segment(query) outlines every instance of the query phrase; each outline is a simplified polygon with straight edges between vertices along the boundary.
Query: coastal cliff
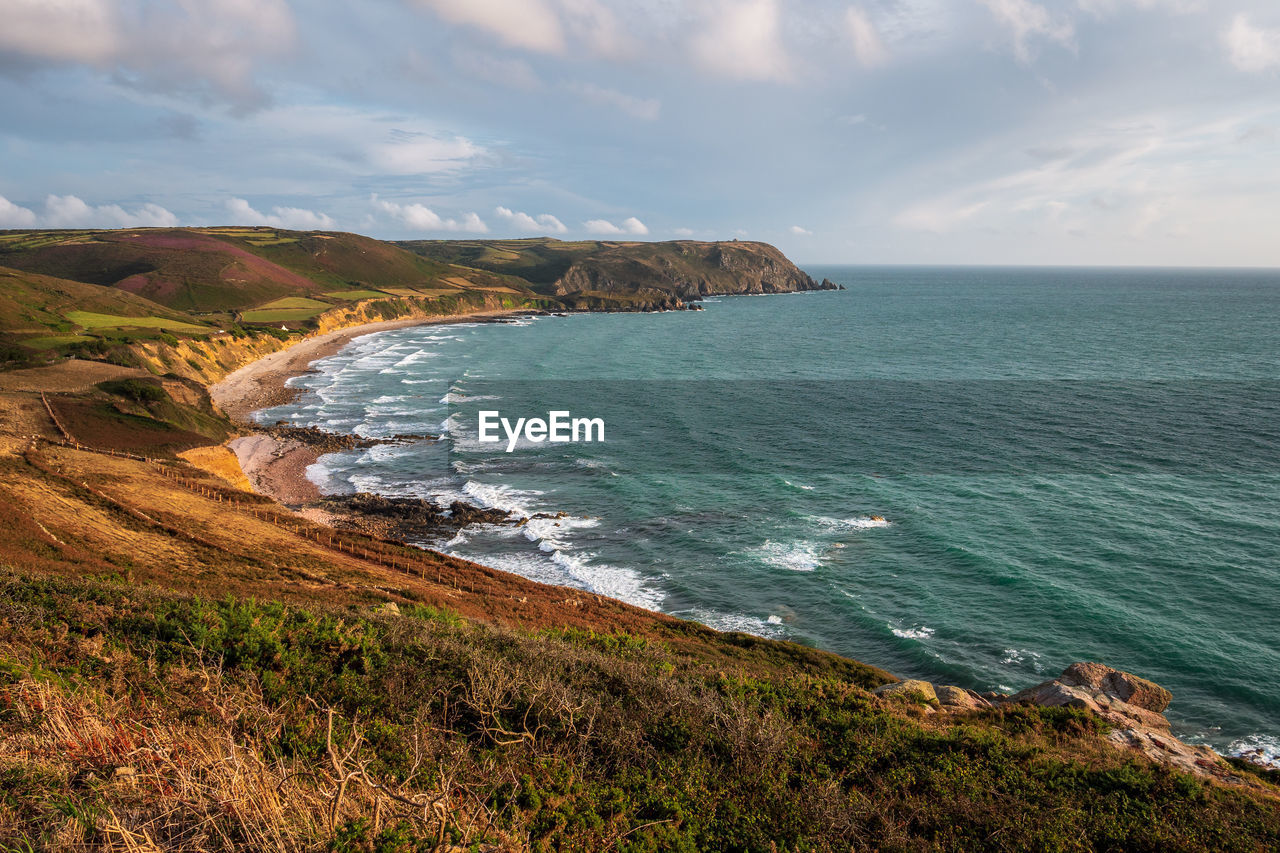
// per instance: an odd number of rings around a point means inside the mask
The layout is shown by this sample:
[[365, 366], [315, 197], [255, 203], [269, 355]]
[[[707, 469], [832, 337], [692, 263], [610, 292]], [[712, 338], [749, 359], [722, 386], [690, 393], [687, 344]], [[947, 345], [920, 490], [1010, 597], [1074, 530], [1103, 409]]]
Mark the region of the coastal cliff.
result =
[[608, 247], [575, 261], [554, 283], [551, 293], [571, 306], [592, 309], [608, 306], [610, 300], [640, 310], [681, 308], [705, 296], [745, 294], [774, 294], [839, 288], [828, 281], [816, 282], [771, 245], [753, 242], [712, 242], [679, 241], [654, 244], [623, 244]]
[[779, 293], [842, 289], [828, 280], [815, 281], [770, 244], [748, 241], [701, 242], [688, 240], [660, 242], [612, 241], [562, 241], [546, 238], [516, 240], [408, 241], [398, 245], [436, 261], [518, 278], [534, 292], [556, 299], [569, 310], [604, 311], [670, 310], [690, 307], [703, 297], [717, 295]]

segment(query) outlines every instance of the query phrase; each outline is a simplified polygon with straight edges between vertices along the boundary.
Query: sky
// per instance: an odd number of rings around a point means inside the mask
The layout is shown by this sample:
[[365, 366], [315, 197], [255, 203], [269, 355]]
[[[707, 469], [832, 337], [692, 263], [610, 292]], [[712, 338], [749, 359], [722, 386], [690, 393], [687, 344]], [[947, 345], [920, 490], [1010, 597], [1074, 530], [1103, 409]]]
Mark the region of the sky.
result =
[[800, 263], [1280, 266], [1280, 2], [1262, 0], [361, 0], [0, 0], [0, 228], [249, 225], [352, 231], [387, 239], [548, 236], [564, 239], [753, 239], [773, 243]]

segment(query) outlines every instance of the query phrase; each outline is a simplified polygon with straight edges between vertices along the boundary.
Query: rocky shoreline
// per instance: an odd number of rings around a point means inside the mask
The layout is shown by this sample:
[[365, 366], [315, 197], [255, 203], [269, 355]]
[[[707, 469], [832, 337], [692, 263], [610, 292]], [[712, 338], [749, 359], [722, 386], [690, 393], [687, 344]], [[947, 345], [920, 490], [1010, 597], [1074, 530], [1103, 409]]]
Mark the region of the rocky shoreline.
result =
[[920, 706], [925, 714], [954, 713], [1027, 705], [1049, 708], [1071, 708], [1091, 712], [1107, 727], [1106, 740], [1115, 747], [1139, 752], [1153, 761], [1197, 775], [1237, 785], [1254, 785], [1253, 779], [1238, 772], [1228, 760], [1208, 746], [1189, 744], [1172, 735], [1170, 723], [1163, 713], [1173, 698], [1170, 691], [1144, 678], [1097, 663], [1086, 662], [1071, 664], [1057, 677], [1013, 694], [981, 693], [950, 685], [940, 685], [922, 680], [904, 680], [880, 686], [873, 693], [885, 698]]
[[[447, 540], [471, 524], [523, 525], [531, 519], [515, 517], [504, 511], [456, 501], [445, 507], [424, 499], [388, 497], [366, 493], [326, 497], [306, 476], [306, 469], [323, 454], [404, 441], [438, 440], [438, 436], [417, 435], [372, 439], [280, 423], [269, 427], [252, 426], [253, 432], [228, 442], [255, 490], [274, 498], [310, 520], [386, 539], [417, 543]], [[1227, 759], [1207, 746], [1189, 744], [1173, 736], [1164, 712], [1172, 698], [1169, 691], [1146, 679], [1096, 663], [1075, 663], [1055, 678], [1013, 694], [987, 693], [915, 679], [892, 682], [873, 691], [884, 700], [918, 705], [924, 714], [959, 713], [1024, 705], [1072, 708], [1091, 712], [1107, 727], [1106, 738], [1113, 746], [1138, 752], [1157, 763], [1236, 785], [1256, 785], [1256, 780], [1239, 772]], [[352, 338], [389, 326], [375, 323], [375, 328], [359, 327], [343, 331], [340, 339], [296, 353], [282, 364], [271, 364], [254, 372], [255, 362], [236, 373], [243, 374], [233, 388], [244, 388], [248, 382], [268, 393], [253, 400], [251, 409], [230, 400], [225, 386], [215, 398], [229, 414], [234, 411], [243, 424], [249, 412], [289, 400], [295, 392], [284, 385], [289, 377], [308, 371], [311, 362], [337, 351]], [[428, 325], [440, 322], [504, 322], [502, 315], [480, 317], [462, 316], [413, 324]], [[1266, 763], [1249, 762], [1267, 769]]]

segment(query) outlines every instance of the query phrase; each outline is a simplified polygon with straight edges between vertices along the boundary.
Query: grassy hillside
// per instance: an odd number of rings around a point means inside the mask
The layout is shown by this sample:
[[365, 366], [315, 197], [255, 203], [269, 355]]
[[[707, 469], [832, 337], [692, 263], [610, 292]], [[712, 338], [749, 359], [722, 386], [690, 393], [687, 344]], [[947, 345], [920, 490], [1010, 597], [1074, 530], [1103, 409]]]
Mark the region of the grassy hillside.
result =
[[170, 345], [227, 334], [237, 338], [305, 332], [327, 325], [450, 312], [489, 301], [516, 306], [535, 296], [522, 279], [440, 263], [393, 245], [357, 235], [291, 232], [265, 228], [210, 228], [101, 231], [0, 231], [0, 366], [25, 367], [69, 355], [131, 365], [148, 363], [136, 350], [137, 342], [160, 341]]
[[325, 295], [332, 291], [369, 290], [380, 296], [385, 288], [453, 291], [500, 286], [526, 291], [522, 283], [483, 272], [470, 277], [468, 272], [430, 259], [385, 242], [352, 234], [285, 231], [267, 228], [208, 228], [200, 229], [150, 229], [103, 231], [0, 232], [0, 263], [20, 270], [109, 287], [139, 295], [173, 309], [204, 314], [225, 314], [256, 309], [283, 298], [333, 299]]
[[542, 293], [552, 293], [554, 284], [575, 262], [607, 247], [627, 244], [596, 241], [579, 241], [567, 242], [549, 238], [530, 238], [511, 240], [480, 240], [402, 241], [398, 244], [418, 254], [442, 262], [519, 277], [529, 282], [532, 287]]

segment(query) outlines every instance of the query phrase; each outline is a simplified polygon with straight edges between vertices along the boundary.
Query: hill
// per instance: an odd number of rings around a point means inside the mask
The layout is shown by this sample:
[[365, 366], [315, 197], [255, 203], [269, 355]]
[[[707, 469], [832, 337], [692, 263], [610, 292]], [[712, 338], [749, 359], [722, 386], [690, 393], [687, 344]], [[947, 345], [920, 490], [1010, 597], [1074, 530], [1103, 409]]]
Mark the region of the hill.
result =
[[830, 281], [815, 282], [774, 247], [763, 243], [742, 241], [710, 242], [688, 241], [652, 242], [563, 242], [547, 238], [522, 240], [488, 241], [413, 241], [399, 244], [437, 260], [525, 278], [536, 292], [555, 297], [571, 310], [654, 310], [680, 308], [705, 296], [735, 294], [784, 293], [837, 288]]
[[494, 275], [473, 276], [384, 242], [353, 234], [285, 231], [267, 228], [205, 228], [201, 229], [150, 229], [80, 232], [10, 232], [0, 235], [0, 263], [20, 270], [109, 287], [142, 296], [172, 309], [208, 314], [229, 313], [255, 308], [283, 298], [309, 297], [324, 300], [341, 299], [343, 291], [380, 290], [385, 287], [408, 291], [451, 291], [505, 287], [517, 292], [524, 289]]

